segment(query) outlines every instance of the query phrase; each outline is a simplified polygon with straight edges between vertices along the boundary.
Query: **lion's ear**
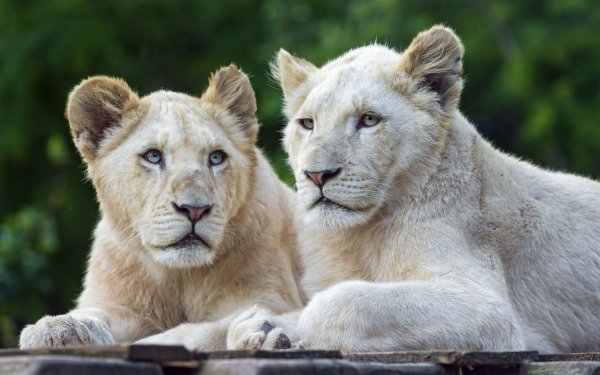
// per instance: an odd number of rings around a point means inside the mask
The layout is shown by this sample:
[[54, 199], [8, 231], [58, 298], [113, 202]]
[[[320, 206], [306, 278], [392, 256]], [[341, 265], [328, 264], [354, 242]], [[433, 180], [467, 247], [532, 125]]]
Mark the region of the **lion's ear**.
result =
[[69, 96], [65, 113], [70, 125], [71, 133], [75, 144], [85, 161], [89, 162], [95, 159], [100, 144], [111, 129], [120, 126], [124, 113], [134, 107], [138, 101], [138, 97], [129, 87], [126, 82], [120, 79], [103, 76], [96, 76], [84, 80], [72, 90]]
[[462, 88], [462, 63], [464, 48], [460, 40], [452, 30], [440, 24], [418, 34], [413, 40], [408, 48], [404, 51], [400, 68], [418, 82], [420, 88], [425, 88], [437, 94], [441, 105], [445, 110], [451, 109], [457, 106]]
[[227, 67], [223, 67], [216, 71], [209, 79], [209, 86], [203, 94], [201, 99], [218, 106], [222, 107], [235, 116], [236, 116], [243, 130], [252, 140], [256, 139], [258, 131], [258, 125], [256, 117], [257, 108], [255, 94], [250, 82], [248, 76], [239, 69], [233, 63]]
[[280, 82], [283, 92], [286, 97], [303, 83], [313, 74], [319, 69], [311, 63], [301, 58], [295, 57], [282, 48], [278, 53], [276, 62], [271, 63], [271, 73], [274, 78]]

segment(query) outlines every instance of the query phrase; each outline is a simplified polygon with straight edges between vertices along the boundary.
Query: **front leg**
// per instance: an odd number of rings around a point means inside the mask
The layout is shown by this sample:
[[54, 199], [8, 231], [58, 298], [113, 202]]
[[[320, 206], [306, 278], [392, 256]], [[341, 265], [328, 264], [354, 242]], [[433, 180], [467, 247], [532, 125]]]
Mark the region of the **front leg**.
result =
[[494, 293], [482, 289], [476, 285], [466, 286], [457, 282], [433, 280], [429, 281], [411, 281], [392, 283], [373, 283], [361, 281], [348, 281], [337, 284], [315, 295], [301, 314], [297, 328], [297, 333], [304, 347], [318, 349], [338, 349], [346, 352], [420, 350], [522, 350], [524, 346], [522, 338], [509, 304]]
[[142, 339], [136, 342], [136, 344], [180, 345], [184, 346], [190, 350], [207, 351], [222, 350], [226, 350], [226, 337], [229, 324], [234, 317], [228, 317], [221, 320], [213, 322], [193, 323], [184, 323], [165, 331]]
[[291, 339], [299, 312], [278, 315], [273, 313], [269, 310], [256, 305], [246, 310], [238, 311], [220, 320], [214, 322], [192, 323], [184, 323], [166, 331], [140, 340], [136, 344], [182, 345], [191, 350], [207, 351], [216, 350], [260, 350], [287, 349], [291, 347]]
[[104, 345], [113, 344], [115, 341], [111, 332], [109, 320], [106, 314], [103, 310], [94, 308], [82, 308], [73, 310], [67, 314], [55, 316], [46, 316], [42, 318], [34, 324], [26, 326], [21, 333], [19, 345], [21, 349], [50, 348], [56, 348], [91, 345]]

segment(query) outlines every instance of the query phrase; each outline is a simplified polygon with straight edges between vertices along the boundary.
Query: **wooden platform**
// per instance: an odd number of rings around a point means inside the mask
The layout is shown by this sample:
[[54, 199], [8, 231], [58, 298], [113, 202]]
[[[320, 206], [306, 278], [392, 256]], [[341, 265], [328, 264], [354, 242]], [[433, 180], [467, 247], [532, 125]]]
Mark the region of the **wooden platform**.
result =
[[309, 374], [369, 375], [384, 374], [517, 374], [521, 375], [534, 374], [557, 374], [600, 375], [600, 353], [586, 353], [543, 355], [531, 351], [525, 352], [408, 352], [343, 354], [336, 351], [256, 351], [191, 352], [179, 346], [129, 345], [117, 345], [102, 347], [22, 351], [14, 349], [0, 350], [0, 375], [69, 374], [120, 374], [124, 375], [143, 374], [286, 374], [290, 375]]

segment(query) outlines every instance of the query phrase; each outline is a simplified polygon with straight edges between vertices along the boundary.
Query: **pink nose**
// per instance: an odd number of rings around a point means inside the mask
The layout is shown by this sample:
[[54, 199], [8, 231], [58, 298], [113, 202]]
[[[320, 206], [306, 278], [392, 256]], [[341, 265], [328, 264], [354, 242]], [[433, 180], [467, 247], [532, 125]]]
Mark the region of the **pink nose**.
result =
[[200, 220], [204, 216], [209, 213], [212, 206], [210, 205], [206, 205], [199, 207], [192, 206], [184, 204], [180, 206], [175, 203], [173, 203], [174, 208], [178, 211], [186, 214], [190, 221], [194, 223]]
[[335, 170], [329, 170], [319, 171], [315, 172], [305, 171], [305, 175], [316, 185], [321, 189], [327, 181], [332, 178], [336, 176], [341, 172], [341, 168], [339, 168]]

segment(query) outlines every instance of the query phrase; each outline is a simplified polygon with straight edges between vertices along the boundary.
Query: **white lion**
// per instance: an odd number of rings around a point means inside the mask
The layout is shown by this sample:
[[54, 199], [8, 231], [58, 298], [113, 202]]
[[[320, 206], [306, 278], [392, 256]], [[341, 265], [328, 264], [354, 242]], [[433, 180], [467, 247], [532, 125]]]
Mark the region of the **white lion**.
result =
[[600, 351], [600, 183], [569, 174], [546, 171], [494, 149], [459, 112], [463, 47], [458, 37], [448, 28], [437, 26], [419, 34], [402, 54], [377, 44], [355, 49], [319, 68], [282, 50], [273, 69], [283, 88], [288, 123], [283, 140], [296, 177], [301, 215], [298, 221], [305, 273], [302, 284], [311, 300], [299, 316], [297, 331], [288, 333], [309, 348], [332, 348], [347, 351], [379, 351], [437, 349], [498, 350], [534, 349], [547, 352]]
[[96, 189], [102, 216], [97, 226], [83, 291], [74, 310], [65, 315], [45, 317], [24, 329], [20, 337], [20, 348], [57, 347], [135, 341], [153, 334], [161, 333], [142, 342], [183, 344], [190, 348], [208, 350], [231, 348], [287, 348], [290, 344], [280, 328], [264, 322], [260, 317], [229, 326], [234, 317], [255, 304], [283, 313], [300, 307], [302, 303], [296, 281], [298, 274], [296, 234], [293, 228], [293, 192], [282, 184], [255, 145], [258, 130], [254, 92], [246, 75], [232, 65], [216, 72], [201, 99], [163, 90], [139, 99], [123, 80], [105, 77], [95, 77], [85, 80], [71, 92], [66, 111], [74, 141], [88, 168], [88, 173]]

